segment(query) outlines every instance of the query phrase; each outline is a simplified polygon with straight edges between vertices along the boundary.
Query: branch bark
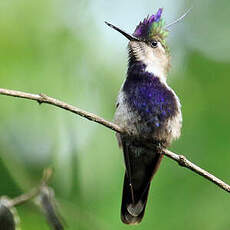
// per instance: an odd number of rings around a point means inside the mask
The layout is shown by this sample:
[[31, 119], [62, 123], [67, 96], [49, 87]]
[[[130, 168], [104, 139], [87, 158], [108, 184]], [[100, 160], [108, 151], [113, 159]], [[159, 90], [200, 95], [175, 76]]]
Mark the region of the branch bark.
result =
[[164, 155], [168, 157], [177, 162], [181, 166], [189, 169], [208, 180], [220, 187], [222, 189], [228, 192], [230, 192], [230, 185], [229, 185], [215, 176], [188, 160], [185, 156], [176, 154], [166, 149], [162, 151], [164, 151]]
[[36, 101], [40, 104], [44, 103], [48, 104], [64, 109], [81, 116], [89, 120], [100, 124], [112, 130], [117, 132], [122, 133], [123, 131], [119, 126], [100, 117], [94, 114], [83, 110], [73, 106], [54, 98], [48, 96], [44, 94], [35, 94], [27, 93], [19, 91], [12, 90], [0, 88], [0, 94], [10, 96], [27, 99]]
[[[119, 133], [124, 133], [126, 132], [119, 127], [119, 126], [100, 117], [92, 113], [87, 112], [83, 110], [59, 100], [48, 96], [43, 94], [32, 94], [19, 91], [12, 90], [0, 88], [0, 94], [3, 95], [10, 96], [32, 100], [36, 101], [40, 104], [44, 103], [48, 104], [64, 109], [81, 116], [89, 120], [100, 124], [110, 129]], [[218, 178], [191, 162], [185, 157], [183, 155], [179, 155], [170, 151], [164, 148], [163, 153], [163, 154], [168, 157], [175, 161], [181, 166], [191, 170], [192, 171], [210, 181], [218, 186], [222, 189], [228, 192], [230, 192], [230, 185], [229, 185]]]

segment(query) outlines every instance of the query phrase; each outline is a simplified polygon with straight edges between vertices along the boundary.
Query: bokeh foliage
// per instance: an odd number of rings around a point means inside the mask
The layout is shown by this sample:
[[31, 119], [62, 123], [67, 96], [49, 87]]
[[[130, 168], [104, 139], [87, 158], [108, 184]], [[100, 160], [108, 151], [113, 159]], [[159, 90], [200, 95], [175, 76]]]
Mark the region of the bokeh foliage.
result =
[[[38, 184], [43, 170], [46, 166], [52, 166], [55, 171], [52, 185], [55, 190], [60, 206], [60, 211], [66, 222], [68, 229], [126, 229], [131, 227], [122, 224], [119, 217], [124, 170], [122, 155], [117, 145], [114, 133], [108, 129], [51, 106], [4, 96], [0, 96], [1, 111], [0, 116], [0, 195], [16, 196]], [[100, 115], [112, 121], [116, 96], [125, 75], [126, 65], [125, 47], [111, 41], [105, 41], [94, 22], [94, 17], [90, 15], [89, 8], [97, 4], [80, 1], [57, 1], [1, 0], [0, 5], [0, 77], [1, 87], [36, 93], [44, 93]], [[218, 44], [227, 44], [230, 34], [224, 21], [218, 25], [217, 32], [223, 28], [225, 36], [215, 34], [215, 26], [212, 30], [218, 40], [209, 43], [210, 32], [204, 33], [206, 27], [202, 29], [203, 22], [211, 21], [213, 14], [199, 14], [196, 7], [192, 13], [192, 19], [186, 22], [186, 30], [177, 32], [178, 41], [172, 41], [171, 50], [176, 61], [178, 47], [184, 51], [183, 60], [178, 60], [177, 67], [169, 76], [169, 83], [175, 90], [181, 99], [184, 121], [181, 139], [173, 145], [172, 149], [176, 152], [184, 154], [194, 162], [230, 183], [230, 148], [229, 135], [230, 93], [229, 89], [230, 81], [230, 66], [229, 59], [220, 60], [219, 57], [207, 55], [204, 42], [199, 49], [199, 41], [206, 39], [208, 48], [219, 53]], [[219, 229], [228, 230], [230, 225], [229, 216], [230, 195], [200, 177], [178, 166], [170, 160], [165, 158], [158, 173], [153, 181], [145, 217], [138, 229], [205, 229], [214, 230]], [[28, 204], [18, 208], [22, 229], [49, 229], [44, 218], [33, 204]], [[218, 5], [217, 1], [213, 1], [209, 11], [213, 12]], [[201, 24], [194, 28], [194, 21], [199, 15]], [[229, 8], [229, 1], [223, 1], [223, 7]], [[219, 15], [223, 15], [220, 9], [215, 15], [217, 21]], [[200, 11], [206, 7], [204, 2]], [[196, 33], [196, 39], [190, 35]], [[199, 30], [203, 31], [199, 38]], [[227, 48], [221, 52], [227, 52]], [[173, 33], [177, 33], [175, 28]]]

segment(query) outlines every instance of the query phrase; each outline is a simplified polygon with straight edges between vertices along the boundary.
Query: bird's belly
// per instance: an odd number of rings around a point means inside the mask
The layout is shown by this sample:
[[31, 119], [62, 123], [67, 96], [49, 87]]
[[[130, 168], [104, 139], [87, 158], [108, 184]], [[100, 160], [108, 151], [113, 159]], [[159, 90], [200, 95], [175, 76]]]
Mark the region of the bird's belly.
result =
[[182, 120], [181, 112], [179, 107], [171, 116], [166, 116], [167, 112], [163, 108], [162, 110], [156, 109], [151, 110], [151, 105], [147, 99], [142, 103], [136, 103], [136, 107], [134, 102], [130, 103], [130, 101], [127, 97], [125, 93], [121, 91], [118, 98], [118, 104], [114, 119], [114, 122], [129, 133], [129, 134], [146, 139], [150, 139], [154, 140], [162, 141], [170, 144], [172, 140], [177, 138], [180, 136], [180, 132]]

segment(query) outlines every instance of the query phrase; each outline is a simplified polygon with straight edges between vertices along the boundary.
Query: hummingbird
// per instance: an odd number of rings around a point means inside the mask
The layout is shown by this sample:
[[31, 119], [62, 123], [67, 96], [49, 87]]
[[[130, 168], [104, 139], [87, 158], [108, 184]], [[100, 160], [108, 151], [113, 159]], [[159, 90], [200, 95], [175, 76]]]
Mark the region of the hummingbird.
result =
[[[129, 40], [128, 47], [128, 65], [127, 76], [119, 92], [116, 105], [116, 110], [114, 118], [114, 123], [120, 126], [125, 132], [125, 134], [116, 134], [119, 145], [123, 150], [125, 169], [121, 210], [121, 219], [123, 223], [132, 225], [140, 223], [144, 215], [151, 181], [159, 167], [163, 156], [163, 149], [169, 147], [172, 141], [180, 137], [182, 122], [181, 104], [176, 94], [168, 85], [166, 81], [170, 66], [170, 53], [166, 41], [168, 33], [168, 27], [166, 26], [162, 17], [162, 7], [157, 12], [157, 13], [147, 17], [138, 25], [132, 35], [109, 23], [104, 22], [109, 26], [119, 32]], [[176, 23], [183, 18], [187, 13], [175, 21]]]

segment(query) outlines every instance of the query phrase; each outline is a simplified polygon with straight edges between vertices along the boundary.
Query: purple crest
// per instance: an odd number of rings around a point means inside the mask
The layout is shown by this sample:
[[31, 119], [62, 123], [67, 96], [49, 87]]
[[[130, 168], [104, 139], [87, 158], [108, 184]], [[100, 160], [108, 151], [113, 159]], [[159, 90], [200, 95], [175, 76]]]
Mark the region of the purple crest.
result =
[[150, 18], [149, 16], [144, 19], [142, 23], [141, 21], [138, 26], [136, 28], [133, 34], [136, 37], [147, 37], [148, 33], [150, 28], [153, 23], [158, 23], [160, 21], [163, 9], [161, 7], [155, 15], [153, 14]]

